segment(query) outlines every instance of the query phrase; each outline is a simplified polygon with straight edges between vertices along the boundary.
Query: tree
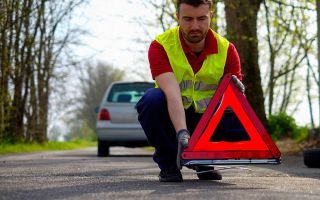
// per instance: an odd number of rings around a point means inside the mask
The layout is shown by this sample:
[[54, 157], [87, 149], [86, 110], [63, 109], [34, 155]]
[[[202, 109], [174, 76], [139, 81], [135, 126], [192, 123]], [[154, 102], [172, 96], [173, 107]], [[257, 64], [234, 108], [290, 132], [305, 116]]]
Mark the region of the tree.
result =
[[80, 92], [80, 96], [76, 97], [74, 102], [77, 105], [74, 110], [75, 115], [72, 115], [72, 118], [79, 119], [81, 120], [91, 128], [91, 130], [95, 130], [95, 126], [97, 115], [95, 112], [96, 107], [99, 106], [103, 96], [107, 88], [112, 82], [122, 80], [124, 76], [124, 71], [115, 68], [108, 64], [103, 63], [99, 63], [95, 66], [91, 64], [87, 64], [87, 66], [80, 74], [79, 79], [80, 83], [76, 89]]
[[259, 57], [257, 33], [257, 17], [258, 13], [262, 0], [244, 0], [240, 1], [224, 0], [227, 25], [227, 38], [232, 42], [233, 42], [237, 49], [238, 50], [241, 61], [242, 70], [244, 75], [244, 84], [247, 88], [246, 93], [247, 98], [250, 103], [264, 125], [267, 125], [267, 122], [264, 105], [264, 97], [261, 82], [260, 70], [258, 61]]
[[0, 1], [0, 8], [1, 14], [0, 21], [0, 37], [1, 41], [0, 50], [1, 82], [0, 103], [0, 143], [5, 140], [9, 140], [13, 142], [27, 141], [28, 142], [45, 142], [47, 137], [47, 124], [50, 90], [51, 92], [51, 82], [55, 75], [55, 70], [62, 51], [70, 41], [71, 33], [70, 29], [66, 29], [69, 17], [74, 9], [84, 2], [84, 0], [50, 1], [46, 0], [13, 0], [11, 1]]
[[312, 82], [318, 83], [316, 69], [313, 61], [316, 60], [315, 51], [315, 34], [312, 28], [314, 23], [315, 9], [314, 1], [310, 0], [302, 1], [289, 1], [265, 0], [261, 9], [260, 22], [260, 38], [260, 53], [264, 55], [261, 61], [261, 69], [267, 69], [262, 73], [266, 74], [264, 81], [265, 92], [266, 98], [265, 105], [268, 111], [268, 116], [283, 112], [293, 115], [299, 107], [303, 106], [302, 101], [308, 101], [311, 126], [314, 127], [313, 107], [312, 103], [313, 99], [312, 97], [315, 90], [315, 86]]

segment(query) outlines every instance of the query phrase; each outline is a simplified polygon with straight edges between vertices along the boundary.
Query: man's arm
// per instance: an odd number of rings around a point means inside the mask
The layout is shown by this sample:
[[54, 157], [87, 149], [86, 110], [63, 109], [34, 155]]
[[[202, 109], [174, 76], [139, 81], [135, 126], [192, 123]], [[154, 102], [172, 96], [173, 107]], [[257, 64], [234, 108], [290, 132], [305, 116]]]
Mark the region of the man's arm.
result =
[[240, 60], [238, 53], [235, 47], [232, 43], [229, 43], [228, 53], [227, 54], [227, 58], [224, 70], [224, 74], [228, 74], [230, 73], [234, 75], [240, 80], [242, 80], [243, 76], [241, 71], [241, 67]]
[[170, 118], [176, 131], [177, 132], [182, 129], [187, 129], [186, 122], [185, 112], [183, 107], [181, 95], [180, 88], [173, 73], [174, 72], [167, 72], [159, 75], [155, 77], [155, 79], [159, 87], [164, 93], [167, 101], [167, 105]]

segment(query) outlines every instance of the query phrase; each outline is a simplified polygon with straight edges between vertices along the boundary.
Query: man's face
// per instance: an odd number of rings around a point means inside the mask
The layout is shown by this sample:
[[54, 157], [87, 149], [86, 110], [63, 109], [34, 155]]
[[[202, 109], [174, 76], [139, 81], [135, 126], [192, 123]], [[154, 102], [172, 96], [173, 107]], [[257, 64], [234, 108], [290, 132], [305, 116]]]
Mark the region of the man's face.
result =
[[177, 14], [178, 21], [183, 35], [184, 39], [191, 43], [198, 43], [205, 39], [207, 33], [210, 26], [210, 23], [212, 14], [208, 5], [206, 4], [202, 4], [197, 7], [194, 7], [190, 5], [183, 3], [180, 6], [179, 12]]

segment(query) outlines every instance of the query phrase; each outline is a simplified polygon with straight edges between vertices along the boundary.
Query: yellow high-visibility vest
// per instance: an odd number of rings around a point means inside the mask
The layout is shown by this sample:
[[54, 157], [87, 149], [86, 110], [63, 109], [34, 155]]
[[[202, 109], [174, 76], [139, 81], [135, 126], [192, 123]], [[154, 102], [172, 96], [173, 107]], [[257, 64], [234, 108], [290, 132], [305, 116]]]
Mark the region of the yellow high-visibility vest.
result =
[[229, 41], [210, 29], [208, 30], [213, 32], [215, 39], [216, 37], [218, 48], [218, 53], [209, 55], [207, 57], [204, 61], [200, 70], [195, 74], [194, 73], [192, 68], [188, 61], [186, 56], [181, 45], [179, 35], [179, 25], [178, 27], [168, 30], [162, 34], [156, 37], [156, 41], [160, 43], [164, 48], [166, 52], [171, 66], [174, 74], [180, 87], [184, 108], [187, 109], [192, 105], [193, 105], [197, 113], [203, 113], [206, 109], [217, 87], [220, 80], [223, 75], [226, 61], [229, 44]]

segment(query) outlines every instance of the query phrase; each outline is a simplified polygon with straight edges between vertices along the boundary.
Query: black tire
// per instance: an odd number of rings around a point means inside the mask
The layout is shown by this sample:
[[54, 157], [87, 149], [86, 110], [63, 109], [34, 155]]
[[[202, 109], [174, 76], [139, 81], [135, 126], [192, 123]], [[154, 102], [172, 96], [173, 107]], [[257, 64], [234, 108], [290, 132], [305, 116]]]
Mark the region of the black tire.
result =
[[99, 140], [98, 138], [98, 152], [97, 152], [99, 157], [105, 157], [109, 156], [110, 152], [109, 151], [110, 146], [108, 145], [107, 141], [103, 140]]
[[307, 167], [312, 168], [320, 168], [320, 149], [308, 149], [310, 150], [305, 150], [304, 153], [304, 163]]

